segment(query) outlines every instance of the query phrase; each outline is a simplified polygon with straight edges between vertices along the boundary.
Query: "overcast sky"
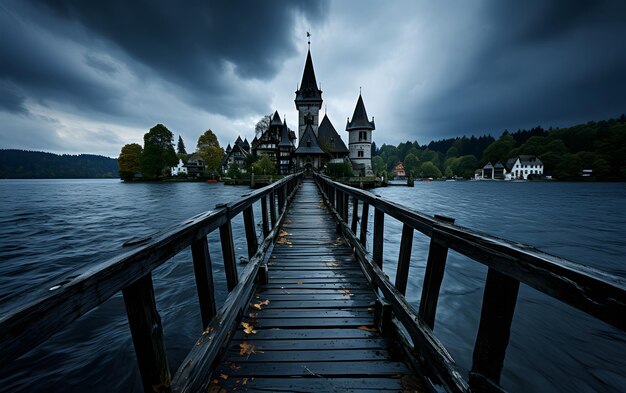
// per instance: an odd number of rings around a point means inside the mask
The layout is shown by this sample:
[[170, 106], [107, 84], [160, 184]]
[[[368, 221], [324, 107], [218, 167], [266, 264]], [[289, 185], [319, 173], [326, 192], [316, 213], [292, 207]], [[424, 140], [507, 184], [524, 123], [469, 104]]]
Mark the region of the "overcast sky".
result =
[[352, 114], [361, 87], [368, 114], [375, 117], [374, 141], [379, 145], [415, 139], [422, 144], [445, 137], [490, 133], [498, 136], [502, 131], [535, 126], [565, 126], [617, 116], [626, 111], [626, 1], [446, 1], [204, 1], [190, 2], [112, 0], [96, 2], [58, 0], [42, 1], [0, 1], [0, 148], [15, 148], [67, 153], [92, 153], [116, 157], [124, 143], [142, 143], [142, 135], [155, 124], [163, 123], [193, 151], [199, 135], [210, 127], [224, 146], [239, 135], [253, 139], [255, 123], [264, 115], [277, 110], [295, 130], [297, 115], [293, 101], [303, 70], [307, 47], [306, 32], [312, 33], [311, 49], [317, 78], [330, 119], [345, 140], [345, 119]]

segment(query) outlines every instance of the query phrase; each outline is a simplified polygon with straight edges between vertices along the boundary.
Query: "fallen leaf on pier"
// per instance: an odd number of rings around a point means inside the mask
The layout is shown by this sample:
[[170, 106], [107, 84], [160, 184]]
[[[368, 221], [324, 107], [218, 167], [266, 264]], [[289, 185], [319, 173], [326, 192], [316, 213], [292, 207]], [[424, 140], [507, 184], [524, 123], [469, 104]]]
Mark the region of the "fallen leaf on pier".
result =
[[289, 235], [289, 233], [287, 231], [281, 230], [278, 235], [280, 237], [284, 237]]
[[227, 380], [229, 376], [225, 374], [221, 373], [220, 375], [220, 379], [221, 378], [225, 380]]
[[209, 327], [207, 328], [203, 331], [203, 335], [209, 334], [213, 332], [213, 327]]
[[250, 313], [249, 312], [248, 317], [252, 319], [257, 317], [258, 315], [258, 313]]
[[264, 352], [255, 350], [255, 346], [246, 342], [242, 342], [244, 343], [239, 344], [240, 348], [240, 355], [243, 356], [248, 356], [252, 354], [262, 353]]
[[228, 367], [232, 370], [235, 371], [241, 368], [241, 366], [237, 366], [237, 365], [233, 363]]
[[336, 267], [338, 266], [337, 263], [329, 262], [325, 262], [325, 265], [329, 267]]
[[256, 334], [257, 332], [252, 325], [246, 322], [241, 322], [241, 324], [244, 329], [243, 329], [246, 334]]
[[304, 282], [300, 281], [295, 284], [297, 284], [302, 285], [303, 283]]
[[252, 307], [256, 309], [261, 310], [263, 305], [264, 306], [265, 306], [269, 304], [270, 302], [269, 300], [265, 300], [259, 303], [256, 303], [252, 304]]
[[246, 385], [248, 381], [248, 378], [243, 378], [242, 383], [242, 385]]
[[284, 237], [282, 237], [278, 239], [276, 243], [279, 244], [283, 244], [292, 245], [293, 243], [286, 238]]
[[378, 329], [374, 327], [364, 326], [359, 326], [357, 329], [370, 332], [378, 332]]

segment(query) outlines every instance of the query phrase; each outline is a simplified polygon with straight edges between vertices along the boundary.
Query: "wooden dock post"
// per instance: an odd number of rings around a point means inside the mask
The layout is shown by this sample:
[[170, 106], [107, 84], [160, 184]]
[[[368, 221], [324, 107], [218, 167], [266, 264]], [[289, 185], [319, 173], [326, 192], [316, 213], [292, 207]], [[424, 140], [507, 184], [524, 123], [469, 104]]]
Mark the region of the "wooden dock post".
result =
[[216, 306], [214, 290], [214, 285], [212, 267], [208, 246], [207, 236], [203, 236], [202, 238], [193, 242], [191, 246], [196, 285], [198, 294], [203, 330], [207, 327], [211, 320], [216, 315]]
[[130, 328], [145, 393], [157, 392], [162, 393], [170, 392], [171, 378], [168, 364], [161, 320], [157, 310], [152, 280], [152, 274], [150, 272], [122, 290]]

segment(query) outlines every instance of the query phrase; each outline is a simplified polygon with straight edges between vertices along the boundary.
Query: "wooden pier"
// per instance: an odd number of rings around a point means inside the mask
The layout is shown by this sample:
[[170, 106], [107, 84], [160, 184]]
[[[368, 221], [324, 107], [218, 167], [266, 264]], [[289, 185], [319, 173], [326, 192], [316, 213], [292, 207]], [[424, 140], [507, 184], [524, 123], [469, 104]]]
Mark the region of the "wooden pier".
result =
[[[454, 225], [454, 219], [438, 216], [432, 217], [316, 174], [307, 180], [299, 172], [210, 211], [199, 215], [162, 234], [134, 241], [124, 253], [51, 285], [49, 292], [35, 301], [19, 305], [0, 319], [0, 367], [26, 353], [121, 290], [145, 392], [254, 391], [393, 391], [504, 392], [500, 379], [520, 284], [528, 285], [622, 330], [626, 330], [626, 285], [624, 280], [507, 240]], [[435, 316], [449, 248], [488, 268], [470, 378], [461, 375], [454, 361], [435, 335]], [[189, 246], [191, 250], [201, 318], [197, 341], [173, 376], [168, 363], [161, 323], [154, 295], [152, 271]], [[419, 307], [414, 307], [405, 300], [414, 235], [429, 236], [430, 240]], [[383, 273], [385, 215], [399, 220], [403, 225], [395, 284]], [[222, 305], [215, 304], [212, 260], [206, 235], [219, 230], [228, 296]], [[248, 263], [238, 272], [231, 221], [240, 215], [244, 218]], [[260, 203], [261, 229], [257, 230], [253, 206]], [[373, 228], [372, 241], [368, 244], [368, 221]]]

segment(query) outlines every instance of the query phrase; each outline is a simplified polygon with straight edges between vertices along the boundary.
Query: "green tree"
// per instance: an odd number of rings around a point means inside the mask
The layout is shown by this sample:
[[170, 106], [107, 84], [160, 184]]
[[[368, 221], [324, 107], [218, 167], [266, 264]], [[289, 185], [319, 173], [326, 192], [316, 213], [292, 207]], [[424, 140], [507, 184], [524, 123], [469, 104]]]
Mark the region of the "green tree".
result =
[[177, 156], [178, 154], [180, 158], [181, 155], [187, 155], [186, 148], [182, 138], [183, 137], [179, 135], [179, 137], [177, 145]]
[[122, 147], [118, 160], [118, 174], [122, 180], [129, 180], [133, 178], [135, 174], [141, 172], [141, 159], [143, 148], [138, 144], [134, 143], [132, 144], [128, 144]]
[[332, 163], [327, 165], [326, 170], [327, 174], [333, 178], [351, 177], [353, 174], [352, 166], [346, 162], [340, 163]]
[[412, 176], [416, 176], [420, 167], [420, 163], [419, 159], [415, 156], [413, 154], [409, 153], [405, 158], [404, 163], [404, 168], [406, 173], [412, 175]]
[[428, 178], [438, 178], [442, 177], [442, 174], [440, 170], [433, 162], [429, 161], [425, 162], [421, 165], [420, 170], [421, 177]]
[[490, 161], [494, 163], [498, 161], [505, 163], [509, 156], [511, 151], [515, 146], [516, 143], [514, 138], [507, 132], [504, 132], [500, 138], [489, 145], [485, 150], [483, 156], [483, 161], [485, 162]]
[[143, 153], [141, 157], [141, 166], [144, 176], [151, 178], [159, 178], [167, 168], [168, 171], [170, 167], [176, 165], [178, 160], [173, 145], [173, 135], [163, 124], [158, 124], [151, 128], [149, 132], [144, 135], [144, 144]]
[[386, 164], [383, 158], [379, 155], [372, 157], [372, 165], [373, 171], [375, 175], [379, 175], [384, 171], [386, 170]]
[[229, 166], [229, 167], [226, 174], [229, 178], [237, 179], [242, 178], [243, 174], [238, 164], [233, 164]]
[[256, 161], [253, 165], [253, 170], [256, 175], [272, 175], [276, 173], [276, 166], [274, 162], [266, 155], [262, 155], [260, 159]]
[[445, 174], [444, 172], [446, 178], [450, 178], [454, 176], [454, 174], [451, 168], [449, 167], [448, 166], [445, 170]]
[[220, 145], [216, 135], [209, 129], [200, 136], [197, 143], [197, 154], [201, 156], [205, 162], [205, 172], [208, 176], [215, 177], [218, 173], [220, 165], [224, 157], [224, 149], [220, 147]]

